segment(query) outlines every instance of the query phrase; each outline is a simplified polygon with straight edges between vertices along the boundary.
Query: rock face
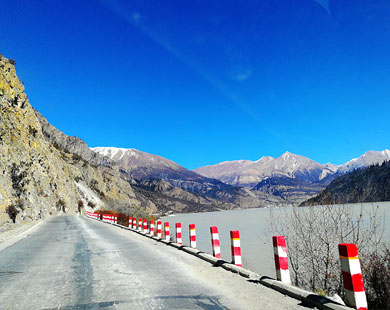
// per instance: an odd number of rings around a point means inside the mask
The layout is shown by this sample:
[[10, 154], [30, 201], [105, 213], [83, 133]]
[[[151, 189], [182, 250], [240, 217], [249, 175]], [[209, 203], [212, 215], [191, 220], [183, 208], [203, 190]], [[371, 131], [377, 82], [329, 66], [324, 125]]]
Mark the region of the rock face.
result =
[[[0, 54], [0, 174], [0, 229], [6, 229], [14, 222], [36, 220], [50, 215], [79, 213], [86, 209], [97, 208], [122, 208], [143, 211], [157, 211], [156, 206], [149, 200], [133, 189], [127, 180], [123, 179], [118, 168], [114, 169], [111, 163], [91, 152], [83, 141], [75, 137], [68, 137], [53, 127], [38, 113], [31, 106], [24, 92], [24, 87], [17, 77], [14, 66], [4, 57]], [[98, 161], [106, 164], [97, 166]]]

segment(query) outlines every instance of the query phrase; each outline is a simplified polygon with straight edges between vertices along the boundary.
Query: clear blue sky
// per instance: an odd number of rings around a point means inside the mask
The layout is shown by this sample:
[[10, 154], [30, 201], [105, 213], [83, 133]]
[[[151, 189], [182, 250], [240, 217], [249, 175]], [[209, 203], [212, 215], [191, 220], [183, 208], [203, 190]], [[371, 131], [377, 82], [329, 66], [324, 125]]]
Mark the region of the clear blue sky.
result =
[[264, 155], [279, 156], [286, 150], [309, 157], [321, 163], [331, 162], [339, 165], [369, 150], [390, 149], [390, 0], [255, 0], [251, 1], [129, 0], [71, 0], [9, 1], [1, 0], [0, 5], [0, 54], [16, 60], [18, 75], [24, 82], [30, 102], [55, 126], [69, 135], [79, 136], [91, 146], [112, 146], [134, 148], [169, 158], [190, 169], [227, 160], [242, 159], [256, 160]]

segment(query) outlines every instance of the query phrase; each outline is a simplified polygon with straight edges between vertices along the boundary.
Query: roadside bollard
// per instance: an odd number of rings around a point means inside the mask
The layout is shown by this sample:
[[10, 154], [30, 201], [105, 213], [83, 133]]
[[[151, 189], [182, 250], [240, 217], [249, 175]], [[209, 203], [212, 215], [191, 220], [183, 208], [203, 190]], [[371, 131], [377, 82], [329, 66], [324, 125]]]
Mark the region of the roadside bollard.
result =
[[129, 217], [129, 221], [128, 226], [131, 230], [132, 227], [132, 217]]
[[143, 222], [143, 233], [145, 233], [145, 235], [148, 231], [148, 223], [147, 219], [144, 219]]
[[114, 215], [114, 223], [117, 224], [118, 220], [118, 216], [116, 215]]
[[221, 254], [219, 238], [218, 228], [214, 226], [212, 227], [210, 227], [211, 239], [212, 246], [213, 256], [217, 258], [221, 258]]
[[190, 243], [190, 247], [196, 249], [196, 235], [195, 224], [190, 224], [189, 227], [189, 235]]
[[142, 218], [139, 218], [138, 223], [138, 231], [141, 231], [142, 229], [142, 222], [143, 222]]
[[235, 265], [239, 267], [242, 267], [241, 251], [240, 244], [240, 238], [239, 231], [230, 231], [231, 242], [232, 262]]
[[165, 241], [169, 242], [170, 240], [170, 227], [169, 222], [165, 222], [164, 224], [165, 240]]
[[289, 269], [288, 264], [288, 257], [287, 252], [286, 241], [284, 236], [273, 236], [273, 241], [274, 255], [275, 265], [277, 280], [287, 284], [291, 284]]
[[155, 223], [152, 219], [150, 222], [150, 235], [153, 236], [154, 236], [154, 229]]
[[136, 230], [137, 226], [137, 218], [135, 217], [133, 217], [133, 222], [132, 229]]
[[341, 268], [345, 293], [345, 301], [346, 305], [353, 307], [359, 310], [367, 310], [367, 303], [360, 263], [358, 255], [358, 250], [356, 244], [351, 244], [343, 243], [338, 245], [339, 252], [341, 264]]
[[[161, 221], [157, 221], [157, 237], [160, 238], [162, 237], [162, 223]], [[168, 227], [168, 232], [169, 230], [169, 225]]]
[[182, 244], [182, 230], [181, 223], [176, 223], [176, 243], [180, 245]]

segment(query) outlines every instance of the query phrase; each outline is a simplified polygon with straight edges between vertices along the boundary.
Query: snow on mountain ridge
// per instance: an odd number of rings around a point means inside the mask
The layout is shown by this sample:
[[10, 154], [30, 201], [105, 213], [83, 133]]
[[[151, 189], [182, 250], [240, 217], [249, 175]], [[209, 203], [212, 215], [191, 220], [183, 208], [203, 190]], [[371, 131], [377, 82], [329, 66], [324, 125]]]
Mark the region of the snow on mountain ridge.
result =
[[[330, 163], [324, 164], [320, 164], [304, 156], [293, 154], [287, 151], [277, 158], [269, 157], [262, 157], [255, 162], [242, 160], [238, 161], [224, 162], [223, 165], [206, 166], [195, 169], [194, 171], [204, 176], [219, 179], [224, 182], [229, 184], [243, 186], [251, 186], [255, 183], [270, 177], [280, 177], [299, 178], [313, 182], [318, 182], [337, 173], [344, 173], [356, 169], [368, 166], [375, 163], [381, 163], [385, 160], [390, 160], [390, 150], [378, 151], [369, 151], [358, 158], [353, 159], [345, 164], [337, 166]], [[241, 164], [245, 161], [245, 165]]]
[[368, 151], [361, 156], [353, 159], [344, 164], [339, 166], [339, 171], [344, 172], [349, 172], [349, 171], [362, 168], [367, 167], [373, 164], [379, 163], [380, 165], [383, 161], [388, 160], [390, 160], [390, 150], [376, 151], [374, 151], [370, 150], [372, 151]]

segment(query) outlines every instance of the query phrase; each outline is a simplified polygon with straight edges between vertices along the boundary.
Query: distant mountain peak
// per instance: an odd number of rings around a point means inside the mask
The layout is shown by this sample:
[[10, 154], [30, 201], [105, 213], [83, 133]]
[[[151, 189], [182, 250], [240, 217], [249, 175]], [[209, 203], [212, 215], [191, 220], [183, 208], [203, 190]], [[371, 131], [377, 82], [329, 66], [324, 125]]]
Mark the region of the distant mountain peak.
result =
[[369, 151], [358, 158], [353, 159], [344, 165], [337, 166], [330, 163], [324, 164], [320, 164], [311, 159], [301, 155], [294, 154], [288, 151], [284, 152], [280, 157], [263, 156], [259, 160], [252, 162], [253, 161], [240, 160], [225, 162], [215, 165], [197, 168], [194, 171], [206, 177], [218, 179], [226, 183], [234, 185], [250, 187], [254, 186], [259, 182], [267, 178], [274, 177], [281, 177], [298, 178], [312, 182], [321, 182], [326, 179], [327, 180], [333, 175], [340, 173], [345, 173], [352, 170], [368, 166], [375, 163], [381, 163], [385, 160], [390, 160], [390, 150], [382, 151]]
[[343, 172], [343, 173], [358, 169], [364, 168], [377, 163], [381, 164], [383, 161], [387, 161], [390, 160], [390, 150], [385, 149], [387, 150], [379, 151], [375, 151], [371, 150], [366, 152], [358, 158], [354, 158], [349, 161], [343, 165], [339, 165], [339, 171]]

